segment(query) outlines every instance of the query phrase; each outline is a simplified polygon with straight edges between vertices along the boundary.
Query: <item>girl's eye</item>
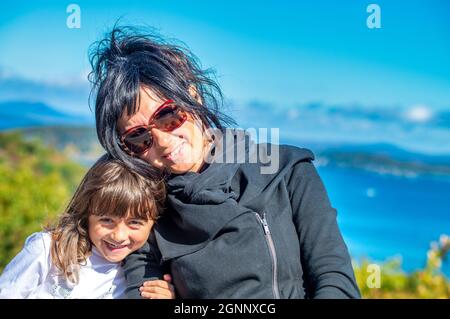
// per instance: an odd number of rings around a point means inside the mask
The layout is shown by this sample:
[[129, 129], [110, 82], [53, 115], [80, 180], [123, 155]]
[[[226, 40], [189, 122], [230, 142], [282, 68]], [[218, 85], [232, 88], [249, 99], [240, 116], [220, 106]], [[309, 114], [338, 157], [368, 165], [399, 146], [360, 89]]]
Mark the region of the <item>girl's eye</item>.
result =
[[101, 218], [98, 220], [102, 223], [111, 223], [113, 222], [111, 218]]
[[144, 224], [143, 221], [139, 220], [131, 220], [129, 223], [134, 226], [142, 226]]

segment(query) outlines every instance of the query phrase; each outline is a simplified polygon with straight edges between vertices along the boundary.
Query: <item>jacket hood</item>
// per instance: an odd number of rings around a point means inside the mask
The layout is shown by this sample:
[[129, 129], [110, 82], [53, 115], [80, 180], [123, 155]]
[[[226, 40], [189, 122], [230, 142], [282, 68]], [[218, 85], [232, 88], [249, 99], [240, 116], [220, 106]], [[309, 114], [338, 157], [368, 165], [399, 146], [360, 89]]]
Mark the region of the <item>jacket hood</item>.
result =
[[[264, 203], [269, 200], [272, 190], [291, 169], [294, 164], [303, 160], [313, 160], [314, 156], [309, 150], [288, 146], [276, 146], [269, 144], [254, 144], [244, 130], [229, 130], [227, 134], [219, 134], [213, 144], [206, 168], [199, 173], [189, 172], [182, 175], [170, 175], [167, 180], [167, 209], [159, 220], [155, 227], [155, 233], [163, 259], [166, 260], [194, 252], [204, 247], [228, 222], [242, 214], [259, 211], [264, 208]], [[266, 149], [271, 148], [272, 155], [279, 156], [279, 168], [274, 174], [260, 174], [260, 167], [268, 161]], [[258, 159], [256, 163], [249, 161], [251, 157]], [[279, 148], [278, 154], [273, 154], [274, 148]], [[240, 185], [246, 186], [243, 194]]]

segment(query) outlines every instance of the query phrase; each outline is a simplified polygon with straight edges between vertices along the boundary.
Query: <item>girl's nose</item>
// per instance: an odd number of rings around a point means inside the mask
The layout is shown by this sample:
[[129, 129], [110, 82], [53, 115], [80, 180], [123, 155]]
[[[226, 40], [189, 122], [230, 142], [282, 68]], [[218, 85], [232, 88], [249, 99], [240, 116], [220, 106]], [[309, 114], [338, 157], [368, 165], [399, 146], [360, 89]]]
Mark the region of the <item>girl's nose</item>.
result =
[[111, 235], [111, 237], [115, 242], [119, 244], [126, 241], [128, 236], [128, 231], [127, 233], [126, 225], [120, 224], [119, 224], [114, 230]]

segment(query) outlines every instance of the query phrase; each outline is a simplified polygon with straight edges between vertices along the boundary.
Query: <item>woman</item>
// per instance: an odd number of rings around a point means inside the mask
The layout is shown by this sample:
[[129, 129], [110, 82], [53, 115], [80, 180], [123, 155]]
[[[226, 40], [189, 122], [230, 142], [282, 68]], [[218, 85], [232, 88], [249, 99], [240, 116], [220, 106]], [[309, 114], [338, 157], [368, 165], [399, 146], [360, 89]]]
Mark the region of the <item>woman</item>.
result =
[[[97, 131], [100, 142], [110, 155], [125, 162], [129, 167], [143, 174], [151, 174], [155, 179], [164, 178], [167, 184], [167, 210], [154, 229], [155, 233], [144, 247], [127, 258], [124, 269], [128, 284], [128, 297], [137, 298], [144, 280], [162, 278], [165, 266], [170, 269], [177, 294], [182, 298], [359, 298], [359, 293], [347, 249], [336, 223], [336, 212], [331, 206], [323, 185], [312, 163], [313, 154], [308, 150], [290, 146], [275, 147], [269, 144], [249, 145], [246, 135], [234, 129], [227, 135], [224, 128], [233, 121], [220, 111], [222, 93], [207, 71], [202, 70], [197, 61], [187, 49], [167, 43], [160, 38], [139, 33], [132, 28], [115, 28], [105, 39], [97, 43], [91, 55], [93, 70], [91, 74], [96, 94], [95, 108]], [[278, 150], [279, 169], [274, 173], [262, 174], [261, 169], [268, 157], [258, 158], [257, 162], [223, 161], [223, 154], [234, 154], [234, 148], [244, 149], [244, 158], [250, 158], [255, 154], [266, 154], [269, 149]]]

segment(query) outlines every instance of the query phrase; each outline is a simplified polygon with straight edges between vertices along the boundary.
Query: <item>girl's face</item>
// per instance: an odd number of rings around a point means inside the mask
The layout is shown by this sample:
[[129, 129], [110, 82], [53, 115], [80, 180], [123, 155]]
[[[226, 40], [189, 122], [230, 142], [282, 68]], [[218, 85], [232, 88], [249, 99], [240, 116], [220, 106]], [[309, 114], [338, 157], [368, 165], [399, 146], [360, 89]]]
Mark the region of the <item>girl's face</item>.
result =
[[107, 216], [99, 216], [90, 214], [88, 227], [90, 240], [105, 259], [111, 262], [120, 262], [131, 253], [142, 247], [148, 238], [154, 221], [149, 219], [142, 219], [130, 217], [123, 218]]
[[[153, 143], [151, 147], [143, 153], [139, 155], [139, 157], [158, 169], [166, 169], [175, 174], [182, 174], [188, 172], [198, 172], [203, 163], [204, 157], [206, 151], [204, 134], [199, 120], [195, 120], [189, 113], [187, 120], [179, 127], [170, 132], [163, 131], [157, 128], [152, 128], [151, 133], [153, 137]], [[118, 122], [118, 128], [120, 135], [134, 127], [148, 124], [151, 117], [154, 113], [165, 101], [160, 99], [152, 90], [145, 88], [141, 88], [140, 94], [141, 98], [139, 109], [137, 113], [129, 117], [125, 111]]]

